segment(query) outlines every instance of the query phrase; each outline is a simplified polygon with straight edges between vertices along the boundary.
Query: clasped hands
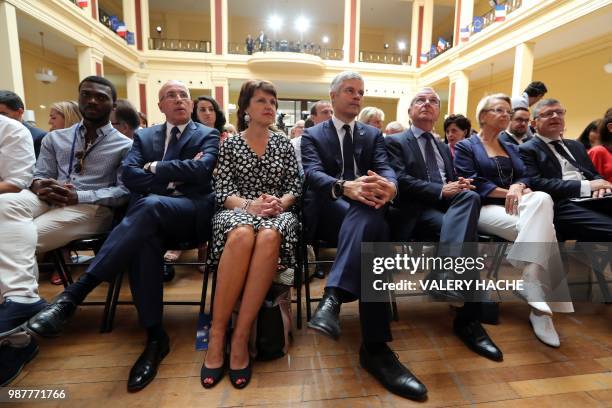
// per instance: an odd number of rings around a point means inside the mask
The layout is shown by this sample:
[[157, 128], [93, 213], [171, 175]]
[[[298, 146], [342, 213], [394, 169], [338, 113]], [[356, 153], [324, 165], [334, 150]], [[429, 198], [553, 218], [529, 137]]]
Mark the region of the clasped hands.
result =
[[382, 207], [388, 202], [394, 198], [397, 190], [395, 184], [389, 181], [385, 178], [370, 170], [367, 174], [352, 181], [346, 181], [344, 184], [344, 191], [343, 195], [351, 199], [378, 209]]
[[281, 199], [275, 196], [267, 194], [263, 194], [255, 200], [250, 201], [247, 206], [245, 210], [250, 214], [255, 216], [264, 217], [275, 217], [284, 212]]
[[56, 179], [36, 179], [30, 188], [32, 192], [38, 196], [42, 200], [49, 204], [63, 207], [65, 206], [78, 204], [78, 197], [76, 189], [72, 184], [60, 184]]
[[505, 204], [505, 209], [507, 214], [512, 215], [518, 215], [518, 206], [521, 198], [523, 195], [533, 192], [525, 184], [521, 183], [511, 184], [506, 195]]
[[458, 177], [458, 181], [449, 182], [443, 185], [442, 194], [443, 198], [451, 198], [465, 190], [475, 190], [476, 188], [472, 183], [473, 179], [461, 177]]

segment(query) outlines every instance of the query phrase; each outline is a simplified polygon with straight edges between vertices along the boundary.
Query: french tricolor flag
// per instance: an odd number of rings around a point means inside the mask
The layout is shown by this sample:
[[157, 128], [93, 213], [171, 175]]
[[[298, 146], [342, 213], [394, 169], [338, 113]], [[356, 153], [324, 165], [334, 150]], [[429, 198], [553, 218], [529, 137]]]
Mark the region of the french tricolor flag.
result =
[[495, 22], [501, 22], [505, 20], [506, 16], [506, 5], [504, 4], [502, 5], [496, 5], [495, 8]]
[[423, 65], [424, 64], [428, 62], [428, 54], [426, 53], [422, 53], [420, 57], [420, 61]]
[[124, 22], [122, 21], [120, 21], [116, 31], [119, 36], [123, 38], [125, 38], [125, 37], [127, 33], [127, 28]]
[[470, 32], [469, 27], [465, 27], [460, 29], [460, 38], [462, 42], [466, 42], [468, 41], [470, 36]]

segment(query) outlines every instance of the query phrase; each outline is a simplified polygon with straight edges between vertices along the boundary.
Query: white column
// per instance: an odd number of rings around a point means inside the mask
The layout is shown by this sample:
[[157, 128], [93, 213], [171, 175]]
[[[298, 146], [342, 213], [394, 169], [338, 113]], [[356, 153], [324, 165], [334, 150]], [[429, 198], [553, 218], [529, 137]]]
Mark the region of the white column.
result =
[[521, 95], [527, 86], [532, 80], [534, 57], [534, 49], [535, 43], [521, 43], [515, 47], [515, 54], [513, 78], [512, 89], [512, 96], [517, 96]]
[[138, 78], [137, 73], [133, 72], [128, 72], [125, 74], [126, 78], [126, 84], [127, 98], [134, 106], [138, 110], [140, 110], [140, 99], [139, 82]]
[[127, 30], [134, 33], [135, 38], [134, 48], [136, 45], [136, 17], [135, 0], [123, 0], [122, 4], [123, 8], [123, 19], [126, 26]]
[[14, 6], [4, 1], [0, 1], [0, 53], [3, 59], [0, 65], [0, 89], [10, 90], [18, 94], [21, 98], [25, 99], [20, 52], [18, 31], [17, 27], [16, 10]]
[[149, 18], [149, 0], [140, 0], [141, 10], [141, 18], [142, 36], [143, 52], [149, 49], [150, 25]]
[[[78, 65], [79, 81], [90, 75], [96, 75], [100, 74], [102, 76], [104, 75], [103, 64], [103, 54], [99, 51], [91, 47], [76, 47], [78, 56]], [[100, 73], [97, 72], [97, 64], [100, 64]]]
[[449, 79], [449, 99], [448, 114], [462, 114], [467, 117], [468, 115], [467, 109], [468, 105], [469, 80], [467, 71], [463, 70], [464, 71], [457, 71], [450, 74]]
[[474, 0], [456, 0], [455, 13], [454, 45], [461, 43], [460, 33], [460, 29], [467, 26], [472, 23], [473, 19]]
[[[420, 54], [427, 53], [429, 52], [432, 42], [433, 16], [433, 0], [416, 0], [413, 2], [410, 51], [412, 58], [412, 65], [416, 67], [420, 66]], [[420, 38], [420, 45], [419, 42], [419, 36]]]
[[396, 115], [396, 120], [400, 122], [403, 125], [407, 127], [409, 123], [409, 117], [408, 113], [410, 102], [413, 96], [401, 96], [398, 100]]
[[359, 62], [359, 46], [360, 24], [360, 12], [361, 0], [345, 0], [344, 13], [344, 30], [343, 49], [344, 61], [350, 63]]
[[[227, 0], [210, 0], [211, 14], [211, 53], [216, 54], [228, 54], [228, 9]], [[220, 8], [220, 19], [217, 18], [217, 8]], [[220, 39], [216, 33], [220, 30]]]

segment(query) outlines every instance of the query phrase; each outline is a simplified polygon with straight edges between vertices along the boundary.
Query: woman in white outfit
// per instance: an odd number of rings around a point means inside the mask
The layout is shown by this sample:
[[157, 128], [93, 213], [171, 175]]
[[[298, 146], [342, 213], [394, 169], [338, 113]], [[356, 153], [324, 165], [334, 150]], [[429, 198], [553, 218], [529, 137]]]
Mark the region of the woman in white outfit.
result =
[[534, 192], [529, 189], [529, 179], [525, 177], [525, 169], [516, 146], [498, 141], [498, 134], [508, 126], [512, 112], [510, 98], [502, 93], [484, 97], [478, 104], [476, 115], [481, 129], [480, 133], [458, 143], [455, 148], [455, 166], [459, 176], [473, 179], [482, 203], [478, 226], [481, 232], [494, 235], [515, 243], [508, 254], [508, 259], [514, 266], [523, 268], [523, 279], [527, 288], [518, 294], [526, 299], [531, 307], [529, 319], [537, 338], [549, 346], [558, 347], [560, 342], [552, 320], [552, 311], [568, 313], [573, 312], [572, 302], [552, 302], [545, 299], [569, 299], [569, 292], [562, 268], [553, 220], [554, 212], [552, 199], [548, 194], [540, 191]]

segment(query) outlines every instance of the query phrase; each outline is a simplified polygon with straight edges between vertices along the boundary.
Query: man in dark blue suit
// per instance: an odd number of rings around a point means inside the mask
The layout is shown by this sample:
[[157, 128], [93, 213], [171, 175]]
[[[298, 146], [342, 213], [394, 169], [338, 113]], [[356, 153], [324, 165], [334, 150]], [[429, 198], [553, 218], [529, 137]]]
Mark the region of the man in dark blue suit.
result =
[[0, 114], [4, 115], [21, 122], [29, 131], [32, 136], [36, 158], [38, 158], [40, 152], [42, 140], [47, 133], [43, 130], [30, 125], [22, 120], [23, 118], [25, 106], [22, 100], [18, 95], [11, 91], [5, 90], [0, 90]]
[[516, 107], [513, 111], [509, 124], [508, 129], [501, 132], [498, 137], [500, 142], [513, 144], [518, 146], [532, 139], [532, 136], [529, 135], [529, 124], [530, 118], [529, 109], [524, 107]]
[[[399, 195], [391, 212], [394, 228], [393, 234], [395, 239], [405, 241], [412, 239], [438, 241], [443, 249], [447, 243], [452, 251], [464, 242], [477, 242], [477, 227], [480, 210], [480, 199], [469, 179], [456, 176], [448, 146], [438, 140], [431, 133], [440, 112], [440, 99], [432, 88], [423, 88], [414, 96], [409, 108], [409, 115], [413, 125], [403, 133], [388, 136], [385, 140], [392, 166], [398, 177]], [[502, 353], [492, 341], [478, 320], [481, 302], [467, 302], [459, 309], [453, 325], [454, 332], [470, 349], [483, 356], [500, 362], [503, 358]], [[453, 291], [444, 291], [441, 295], [451, 299], [462, 300], [461, 294]], [[438, 251], [439, 256], [451, 255]]]
[[536, 104], [532, 112], [537, 133], [532, 140], [520, 146], [519, 150], [527, 171], [527, 176], [531, 178], [530, 187], [550, 194], [555, 203], [554, 212], [554, 224], [563, 239], [575, 239], [583, 241], [612, 241], [612, 207], [610, 198], [577, 203], [569, 200], [571, 198], [579, 198], [600, 197], [611, 192], [612, 185], [599, 175], [591, 162], [583, 145], [577, 141], [563, 138], [562, 133], [565, 126], [565, 110], [559, 101], [554, 99], [545, 99]]
[[306, 130], [301, 143], [302, 157], [307, 189], [305, 198], [304, 221], [307, 235], [337, 244], [336, 257], [331, 269], [323, 297], [309, 324], [310, 328], [315, 329], [335, 339], [340, 335], [339, 315], [341, 303], [360, 298], [359, 304], [362, 335], [362, 345], [360, 351], [360, 364], [389, 390], [402, 396], [418, 400], [426, 398], [427, 389], [399, 361], [386, 343], [391, 340], [388, 302], [366, 302], [361, 300], [361, 242], [380, 242], [388, 240], [388, 229], [385, 219], [386, 204], [395, 196], [397, 191], [395, 174], [389, 166], [382, 135], [379, 129], [354, 121], [360, 110], [364, 92], [364, 83], [361, 76], [354, 72], [343, 72], [336, 76], [330, 85], [330, 95], [334, 112], [332, 118]]
[[145, 350], [132, 368], [128, 382], [128, 391], [140, 390], [153, 380], [161, 361], [169, 351], [169, 339], [162, 326], [163, 300], [163, 282], [162, 271], [165, 242], [204, 241], [210, 232], [210, 223], [214, 210], [214, 197], [211, 180], [218, 153], [219, 134], [216, 130], [190, 121], [193, 104], [187, 89], [181, 82], [169, 81], [159, 91], [159, 107], [166, 117], [166, 123], [138, 131], [135, 135], [132, 148], [123, 164], [123, 181], [133, 194], [128, 210], [122, 221], [111, 233], [92, 263], [78, 281], [71, 285], [46, 308], [28, 321], [28, 329], [44, 337], [57, 336], [86, 296], [103, 281], [111, 281], [126, 264], [131, 264], [130, 277], [131, 288], [141, 324], [147, 329], [148, 338]]

